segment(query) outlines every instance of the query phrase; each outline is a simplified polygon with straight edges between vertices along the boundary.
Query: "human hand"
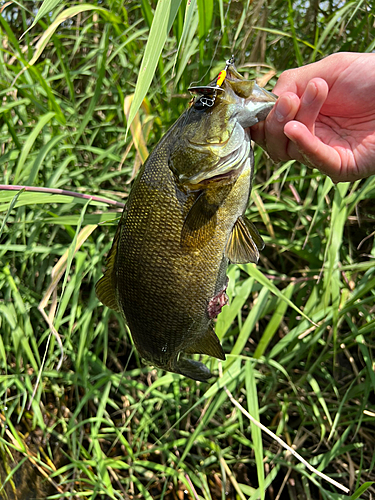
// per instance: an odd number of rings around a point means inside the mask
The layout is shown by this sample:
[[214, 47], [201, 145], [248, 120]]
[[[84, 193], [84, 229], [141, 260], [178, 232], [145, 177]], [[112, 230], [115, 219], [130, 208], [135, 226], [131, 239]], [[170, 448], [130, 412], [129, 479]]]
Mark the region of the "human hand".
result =
[[319, 62], [283, 72], [272, 92], [280, 96], [274, 108], [265, 121], [251, 127], [251, 138], [263, 147], [275, 162], [295, 159], [330, 176], [334, 182], [352, 181], [370, 176], [375, 173], [375, 54], [339, 53], [328, 56]]

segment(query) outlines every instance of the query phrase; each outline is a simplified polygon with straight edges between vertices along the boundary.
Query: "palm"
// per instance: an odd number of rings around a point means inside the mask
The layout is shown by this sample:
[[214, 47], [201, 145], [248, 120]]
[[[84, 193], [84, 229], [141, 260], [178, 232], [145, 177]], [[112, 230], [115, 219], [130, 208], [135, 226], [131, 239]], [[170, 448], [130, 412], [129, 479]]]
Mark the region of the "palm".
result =
[[337, 116], [325, 116], [324, 107], [318, 116], [315, 125], [315, 135], [321, 142], [331, 147], [338, 153], [341, 164], [341, 169], [346, 171], [349, 169], [366, 172], [370, 175], [370, 169], [374, 166], [375, 148], [375, 119], [354, 118]]

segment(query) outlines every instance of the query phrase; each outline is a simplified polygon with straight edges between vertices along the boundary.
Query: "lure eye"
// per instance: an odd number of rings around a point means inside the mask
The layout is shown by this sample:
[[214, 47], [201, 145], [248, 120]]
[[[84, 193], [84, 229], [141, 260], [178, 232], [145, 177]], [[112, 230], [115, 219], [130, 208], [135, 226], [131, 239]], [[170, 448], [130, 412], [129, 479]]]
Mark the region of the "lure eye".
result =
[[203, 96], [199, 98], [194, 102], [194, 108], [199, 111], [204, 109], [209, 108], [213, 106], [215, 101], [214, 100], [214, 96], [211, 97]]
[[193, 105], [196, 110], [203, 110], [211, 107], [214, 105], [215, 101], [218, 91], [223, 93], [224, 89], [217, 85], [215, 86], [191, 86], [187, 89], [193, 94], [195, 94], [198, 96]]

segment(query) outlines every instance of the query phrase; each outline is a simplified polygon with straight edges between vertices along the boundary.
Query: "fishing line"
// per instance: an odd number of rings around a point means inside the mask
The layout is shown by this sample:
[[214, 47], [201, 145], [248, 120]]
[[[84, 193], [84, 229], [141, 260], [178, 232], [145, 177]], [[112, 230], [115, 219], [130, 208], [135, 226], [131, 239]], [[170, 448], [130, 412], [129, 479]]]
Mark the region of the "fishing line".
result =
[[[212, 58], [210, 64], [209, 68], [204, 76], [206, 76], [207, 73], [210, 69], [211, 68], [216, 55], [219, 43], [223, 37], [223, 34], [220, 29], [221, 34], [217, 41]], [[228, 4], [227, 9], [224, 15], [224, 22], [227, 17], [231, 4], [231, 2], [233, 0], [229, 0]]]
[[[198, 84], [203, 81], [211, 69], [213, 65], [213, 62], [215, 59], [219, 44], [223, 37], [223, 33], [220, 28], [220, 34], [218, 37], [214, 51], [209, 66], [208, 64], [208, 68], [205, 73], [201, 78], [199, 81], [195, 81], [191, 82], [190, 86], [194, 86]], [[228, 5], [226, 11], [224, 15], [224, 20], [227, 18], [231, 3], [232, 0], [229, 0]]]

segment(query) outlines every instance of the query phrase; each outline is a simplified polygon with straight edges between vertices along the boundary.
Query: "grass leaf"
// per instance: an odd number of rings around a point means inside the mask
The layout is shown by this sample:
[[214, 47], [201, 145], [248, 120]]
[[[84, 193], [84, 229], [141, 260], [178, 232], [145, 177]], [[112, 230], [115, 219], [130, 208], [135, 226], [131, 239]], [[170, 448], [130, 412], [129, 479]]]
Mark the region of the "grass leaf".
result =
[[61, 4], [61, 0], [44, 0], [37, 13], [33, 22], [29, 28], [22, 34], [21, 38], [30, 30], [37, 24], [37, 22], [47, 14], [51, 12], [60, 4]]
[[108, 12], [107, 10], [101, 7], [94, 5], [86, 4], [83, 4], [71, 7], [70, 7], [59, 14], [59, 15], [51, 24], [43, 34], [37, 43], [35, 51], [33, 56], [30, 60], [28, 64], [30, 66], [34, 65], [39, 58], [41, 54], [42, 54], [50, 39], [54, 34], [59, 26], [64, 22], [80, 13], [95, 10], [101, 12]]
[[148, 91], [155, 73], [156, 67], [163, 48], [172, 25], [177, 13], [181, 0], [160, 0], [157, 4], [150, 32], [141, 65], [132, 103], [131, 103], [127, 125], [127, 132], [140, 107], [142, 102]]

